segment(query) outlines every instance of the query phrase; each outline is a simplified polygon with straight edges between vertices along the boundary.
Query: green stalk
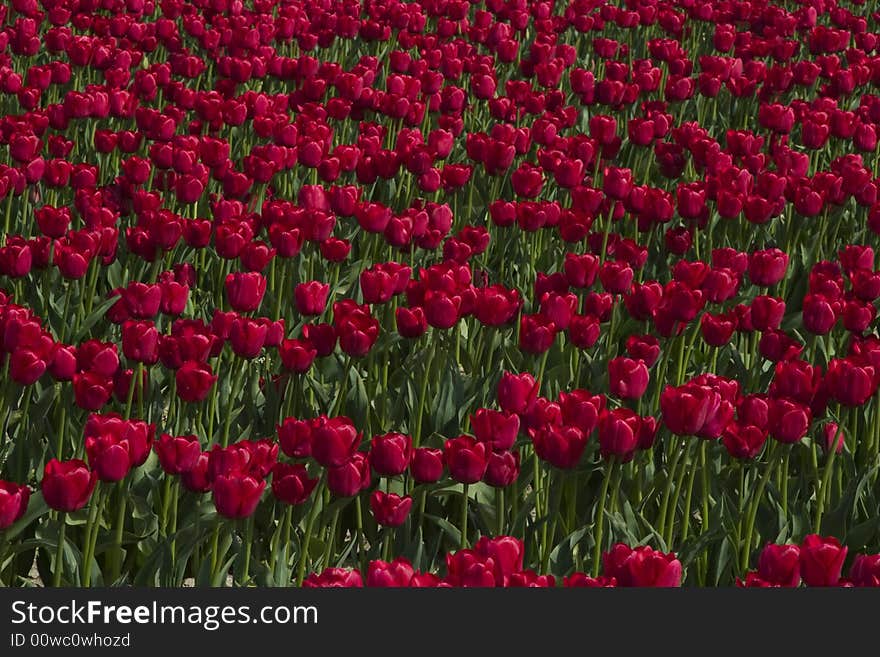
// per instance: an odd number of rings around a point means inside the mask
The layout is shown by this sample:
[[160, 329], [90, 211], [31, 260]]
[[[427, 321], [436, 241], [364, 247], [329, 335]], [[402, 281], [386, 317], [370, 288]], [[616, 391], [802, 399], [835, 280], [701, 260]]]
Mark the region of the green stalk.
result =
[[[221, 446], [225, 448], [228, 444], [229, 435], [231, 426], [232, 414], [232, 406], [241, 390], [240, 391], [246, 371], [246, 366], [244, 363], [233, 375], [233, 379], [228, 404], [225, 413], [225, 418], [223, 432], [221, 442]], [[231, 363], [235, 364], [235, 358]]]
[[430, 340], [424, 372], [421, 383], [415, 429], [413, 433], [413, 447], [419, 447], [421, 440], [421, 436], [424, 412], [428, 383], [435, 354], [436, 340]]
[[114, 527], [113, 546], [111, 553], [111, 558], [110, 579], [108, 583], [116, 582], [121, 574], [121, 570], [123, 557], [121, 544], [124, 530], [127, 498], [126, 491], [125, 480], [119, 482], [117, 489], [118, 490], [117, 503], [117, 515]]
[[245, 550], [242, 574], [239, 583], [240, 586], [246, 586], [249, 579], [249, 573], [253, 540], [254, 520], [253, 513], [245, 521], [245, 535], [244, 546]]
[[594, 523], [594, 531], [595, 541], [592, 568], [592, 577], [598, 577], [600, 569], [603, 539], [605, 506], [607, 496], [611, 480], [611, 476], [615, 468], [616, 461], [613, 458], [608, 461], [608, 466], [603, 479], [603, 483], [598, 502], [598, 506], [596, 516]]
[[314, 502], [310, 510], [304, 535], [297, 575], [296, 585], [301, 588], [305, 573], [308, 559], [309, 549], [315, 521], [318, 513], [318, 508], [317, 500], [322, 498], [323, 490], [326, 479], [326, 469], [322, 474], [314, 495]]
[[503, 486], [496, 489], [496, 535], [500, 536], [504, 535], [505, 521], [504, 490]]
[[461, 511], [461, 520], [460, 525], [461, 531], [460, 544], [460, 548], [464, 549], [468, 547], [468, 515], [469, 493], [469, 485], [465, 483], [463, 485]]
[[665, 536], [666, 519], [672, 488], [674, 484], [678, 464], [684, 451], [684, 447], [678, 438], [674, 437], [673, 443], [680, 447], [674, 451], [668, 468], [667, 479], [665, 484], [658, 517], [657, 531], [661, 536]]
[[95, 491], [90, 507], [89, 517], [87, 522], [85, 535], [86, 541], [83, 552], [83, 570], [81, 582], [81, 587], [90, 587], [92, 563], [94, 556], [97, 539], [100, 527], [100, 517], [104, 505], [105, 497], [100, 486]]
[[748, 571], [755, 521], [758, 509], [768, 482], [772, 475], [778, 461], [775, 450], [771, 450], [767, 466], [756, 491], [752, 499], [746, 522], [745, 537], [742, 548], [741, 561], [741, 569], [743, 573]]
[[60, 526], [54, 566], [52, 586], [58, 589], [61, 585], [64, 567], [63, 558], [64, 549], [66, 541], [66, 513], [60, 511], [58, 515], [60, 523]]
[[330, 567], [330, 562], [331, 556], [335, 553], [337, 528], [340, 511], [340, 507], [337, 507], [332, 514], [330, 526], [328, 530], [323, 562], [324, 567]]
[[820, 533], [822, 520], [826, 506], [826, 502], [830, 497], [829, 492], [832, 474], [837, 452], [836, 446], [841, 431], [842, 423], [839, 423], [838, 431], [833, 440], [827, 456], [821, 479], [817, 484], [817, 501], [816, 514], [814, 524], [814, 533]]

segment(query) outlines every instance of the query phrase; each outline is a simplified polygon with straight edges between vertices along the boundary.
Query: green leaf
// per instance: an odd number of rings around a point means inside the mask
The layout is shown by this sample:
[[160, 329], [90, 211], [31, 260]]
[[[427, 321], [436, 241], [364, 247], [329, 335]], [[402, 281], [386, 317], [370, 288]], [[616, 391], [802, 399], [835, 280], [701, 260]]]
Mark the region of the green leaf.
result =
[[51, 510], [46, 503], [40, 491], [31, 495], [27, 509], [24, 515], [15, 523], [6, 530], [4, 534], [4, 539], [10, 541], [16, 537], [36, 520], [44, 516]]
[[457, 528], [444, 518], [426, 513], [424, 517], [435, 523], [450, 539], [455, 545], [460, 545], [461, 541], [461, 534], [460, 529]]
[[92, 312], [89, 316], [84, 319], [81, 326], [71, 338], [71, 343], [76, 344], [80, 343], [90, 330], [99, 320], [103, 318], [109, 309], [118, 301], [118, 297], [114, 296], [101, 302]]

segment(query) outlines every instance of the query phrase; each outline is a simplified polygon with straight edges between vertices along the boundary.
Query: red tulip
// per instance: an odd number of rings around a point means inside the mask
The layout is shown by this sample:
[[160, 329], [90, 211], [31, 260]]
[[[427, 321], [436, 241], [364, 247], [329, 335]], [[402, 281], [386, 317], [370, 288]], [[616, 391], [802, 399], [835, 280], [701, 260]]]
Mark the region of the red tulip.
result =
[[46, 463], [42, 480], [40, 484], [44, 499], [50, 508], [64, 512], [72, 512], [82, 508], [88, 503], [97, 481], [97, 474], [89, 470], [88, 466], [82, 461], [76, 459], [62, 462], [54, 458]]
[[413, 501], [411, 497], [401, 497], [392, 493], [387, 493], [377, 490], [370, 495], [370, 508], [373, 515], [379, 525], [389, 527], [399, 527], [405, 522], [406, 518], [410, 511]]
[[27, 509], [30, 496], [30, 490], [27, 486], [0, 480], [0, 531], [10, 526], [22, 517]]
[[302, 504], [307, 501], [318, 482], [318, 478], [310, 478], [304, 465], [298, 464], [276, 463], [272, 471], [272, 490], [274, 497], [285, 504], [296, 505]]
[[801, 576], [806, 586], [834, 586], [838, 584], [842, 568], [847, 552], [847, 548], [841, 545], [837, 539], [832, 537], [822, 537], [812, 534], [805, 537], [800, 546], [800, 564]]
[[642, 396], [646, 390], [649, 382], [649, 374], [646, 364], [640, 360], [635, 360], [625, 357], [618, 357], [608, 361], [608, 367], [609, 385], [611, 394], [624, 399], [636, 399]]
[[214, 478], [212, 488], [213, 498], [218, 514], [231, 519], [244, 518], [253, 514], [259, 502], [266, 485], [266, 481], [249, 475], [234, 472], [227, 475], [221, 474]]
[[614, 545], [610, 551], [603, 553], [602, 559], [605, 577], [614, 577], [620, 587], [679, 587], [681, 582], [681, 565], [673, 553], [665, 554], [646, 546], [633, 548], [621, 543]]
[[153, 444], [153, 448], [157, 455], [162, 469], [167, 473], [173, 475], [179, 475], [193, 469], [197, 464], [201, 451], [200, 443], [196, 435], [174, 436], [166, 433], [161, 435], [159, 439]]
[[443, 455], [445, 463], [453, 479], [461, 483], [470, 484], [480, 481], [486, 472], [487, 464], [487, 450], [485, 445], [467, 436], [458, 436], [445, 442]]

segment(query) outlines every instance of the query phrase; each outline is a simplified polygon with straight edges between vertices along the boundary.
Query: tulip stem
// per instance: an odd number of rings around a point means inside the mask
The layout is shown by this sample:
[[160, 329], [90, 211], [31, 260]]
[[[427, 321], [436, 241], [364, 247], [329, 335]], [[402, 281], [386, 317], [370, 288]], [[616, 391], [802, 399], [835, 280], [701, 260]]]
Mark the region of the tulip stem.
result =
[[[357, 557], [361, 571], [366, 572], [367, 565], [365, 555], [362, 549], [363, 535], [363, 517], [361, 496], [359, 493], [355, 499], [356, 533], [356, 545]], [[420, 518], [420, 527], [421, 525], [421, 516]], [[422, 512], [423, 514], [423, 505]]]
[[500, 536], [504, 535], [505, 521], [504, 487], [500, 487], [496, 489], [496, 518], [497, 524], [496, 535]]
[[160, 518], [160, 529], [162, 537], [168, 537], [168, 531], [167, 524], [171, 498], [171, 476], [166, 473], [163, 489], [162, 502], [162, 506]]
[[748, 571], [755, 520], [760, 503], [767, 485], [772, 475], [778, 460], [775, 453], [771, 450], [768, 463], [751, 503], [746, 520], [745, 539], [742, 547], [741, 562], [741, 568], [743, 573]]
[[114, 529], [113, 546], [111, 554], [110, 583], [113, 583], [120, 577], [123, 557], [122, 550], [122, 540], [125, 521], [125, 517], [127, 497], [124, 480], [119, 482], [118, 489], [117, 505], [118, 509]]
[[613, 458], [608, 461], [608, 466], [604, 474], [603, 482], [599, 498], [594, 525], [594, 535], [595, 541], [592, 568], [592, 575], [595, 579], [599, 574], [603, 540], [605, 504], [613, 472], [615, 468], [616, 461]]
[[658, 517], [658, 524], [657, 531], [660, 536], [665, 536], [667, 511], [669, 504], [672, 488], [674, 484], [677, 467], [682, 454], [685, 450], [677, 436], [673, 436], [672, 445], [679, 447], [674, 452], [669, 463], [668, 470], [659, 512]]
[[[702, 497], [702, 513], [700, 533], [702, 535], [706, 534], [710, 527], [710, 500], [709, 463], [707, 454], [708, 448], [707, 442], [703, 439], [700, 449], [700, 466]], [[701, 556], [701, 572], [702, 578], [700, 584], [705, 586], [705, 582], [708, 572], [708, 547]]]
[[786, 449], [783, 458], [781, 470], [781, 492], [783, 516], [787, 519], [788, 505], [788, 491], [789, 469], [790, 450]]
[[[242, 363], [240, 367], [234, 372], [230, 393], [229, 400], [225, 414], [224, 426], [221, 443], [221, 447], [227, 447], [231, 427], [232, 415], [232, 406], [239, 394], [247, 367], [246, 363]], [[232, 362], [234, 367], [236, 361], [233, 358]]]
[[829, 497], [829, 491], [835, 458], [837, 453], [836, 445], [842, 430], [842, 424], [841, 422], [827, 453], [826, 461], [821, 480], [817, 482], [817, 499], [816, 514], [814, 524], [814, 533], [821, 534], [821, 525], [826, 505], [826, 501]]
[[[285, 512], [282, 529], [283, 553], [285, 568], [289, 565], [291, 528], [293, 511], [293, 506], [289, 505]], [[290, 581], [285, 581], [283, 585], [287, 585]]]
[[69, 323], [68, 319], [72, 293], [73, 284], [69, 281], [65, 281], [65, 285], [66, 289], [64, 309], [62, 317], [64, 321], [62, 322], [61, 333], [59, 338], [59, 342], [64, 342], [67, 336], [67, 330]]
[[312, 506], [308, 517], [303, 540], [298, 568], [296, 586], [301, 587], [305, 575], [306, 567], [308, 560], [309, 549], [315, 521], [318, 514], [318, 507], [317, 500], [322, 498], [323, 489], [326, 478], [326, 470], [324, 470], [316, 489], [315, 498], [315, 502]]
[[681, 539], [682, 542], [686, 541], [690, 532], [690, 526], [693, 490], [694, 486], [696, 472], [696, 468], [690, 468], [690, 472], [688, 477], [688, 481], [684, 504], [683, 525]]
[[[566, 474], [564, 471], [555, 483], [553, 483], [552, 471], [548, 468], [548, 473], [547, 480], [550, 487], [550, 503], [544, 527], [545, 531], [544, 538], [544, 543], [542, 547], [542, 572], [547, 572], [549, 564], [550, 555], [554, 546], [560, 510], [563, 489], [566, 482]], [[547, 541], [548, 537], [548, 524], [549, 526], [549, 542]]]
[[135, 386], [142, 383], [142, 371], [143, 365], [142, 363], [138, 363], [136, 370], [132, 372], [132, 375], [129, 381], [129, 388], [128, 390], [124, 417], [127, 421], [131, 416], [131, 412], [134, 398]]
[[665, 525], [667, 533], [664, 538], [667, 545], [672, 545], [675, 533], [675, 519], [678, 506], [677, 502], [680, 497], [680, 493], [683, 489], [685, 477], [692, 469], [691, 467], [693, 459], [691, 453], [691, 445], [684, 444], [683, 449], [686, 452], [684, 461], [681, 468], [678, 470], [677, 479], [675, 486], [676, 495], [669, 507]]
[[[57, 441], [56, 446], [56, 459], [63, 460], [64, 437], [66, 422], [67, 404], [59, 403], [60, 409], [60, 417], [57, 423], [56, 430], [56, 437]], [[63, 394], [62, 390], [59, 386], [59, 397]]]
[[[66, 513], [60, 511], [58, 515], [60, 523], [53, 575], [52, 587], [57, 588], [61, 586], [63, 571], [63, 557], [66, 540]], [[13, 582], [10, 577], [10, 584]]]
[[382, 560], [386, 562], [390, 562], [391, 558], [391, 552], [392, 538], [393, 532], [391, 528], [386, 528], [384, 534], [383, 540], [382, 555]]
[[425, 402], [426, 398], [428, 383], [435, 354], [435, 350], [436, 340], [430, 340], [430, 345], [427, 350], [427, 356], [425, 362], [425, 366], [421, 384], [418, 406], [416, 417], [415, 431], [413, 433], [413, 444], [415, 448], [420, 446]]
[[325, 568], [330, 566], [330, 562], [331, 556], [335, 553], [337, 528], [340, 511], [339, 507], [337, 507], [332, 514], [330, 526], [327, 535], [323, 563]]
[[83, 569], [81, 587], [91, 587], [91, 573], [97, 539], [100, 527], [100, 517], [106, 499], [100, 486], [95, 491], [90, 508], [85, 534], [86, 542], [83, 553]]
[[172, 538], [170, 547], [171, 557], [171, 564], [172, 570], [174, 569], [176, 560], [176, 536], [178, 520], [179, 486], [175, 481], [172, 484], [171, 527], [171, 534]]
[[353, 358], [349, 354], [347, 357], [339, 393], [334, 403], [331, 417], [337, 417], [342, 410], [345, 398], [348, 392], [350, 375], [353, 364]]
[[241, 576], [239, 582], [239, 586], [247, 586], [249, 579], [249, 572], [252, 549], [254, 522], [254, 517], [252, 513], [245, 521], [244, 551], [243, 566]]
[[212, 580], [218, 566], [219, 556], [219, 548], [220, 528], [222, 523], [222, 519], [218, 513], [212, 535], [211, 562], [211, 570]]
[[462, 550], [468, 547], [468, 514], [469, 492], [469, 484], [463, 483], [461, 513], [461, 529], [460, 546]]

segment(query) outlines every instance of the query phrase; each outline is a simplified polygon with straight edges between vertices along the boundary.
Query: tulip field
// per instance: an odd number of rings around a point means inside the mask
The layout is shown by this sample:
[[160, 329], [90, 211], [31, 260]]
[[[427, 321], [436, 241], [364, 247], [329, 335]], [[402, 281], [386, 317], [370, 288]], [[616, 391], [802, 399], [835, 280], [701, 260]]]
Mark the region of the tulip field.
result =
[[880, 585], [880, 268], [880, 7], [871, 0], [8, 0], [0, 8], [0, 584], [7, 586], [787, 587]]

